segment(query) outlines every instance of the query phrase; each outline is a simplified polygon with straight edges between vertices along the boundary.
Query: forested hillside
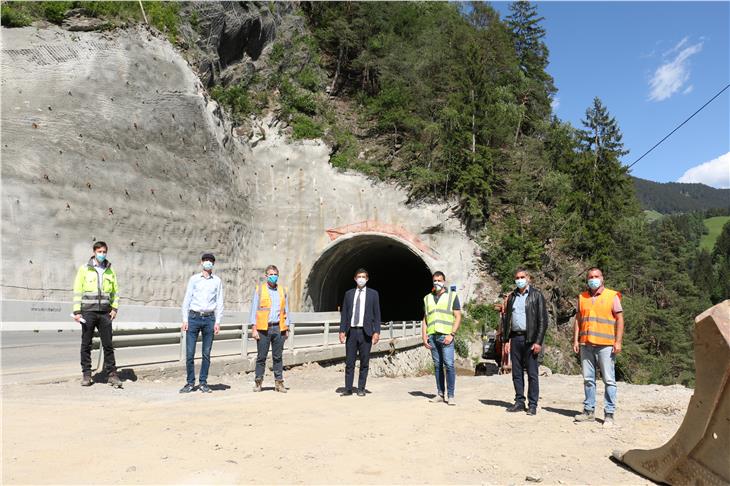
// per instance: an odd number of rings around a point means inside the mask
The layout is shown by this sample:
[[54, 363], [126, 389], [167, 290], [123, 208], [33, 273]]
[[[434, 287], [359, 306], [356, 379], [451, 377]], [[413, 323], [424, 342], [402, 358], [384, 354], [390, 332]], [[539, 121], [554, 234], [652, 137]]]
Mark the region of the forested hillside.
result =
[[643, 209], [657, 211], [665, 214], [714, 209], [724, 209], [726, 214], [730, 213], [730, 189], [717, 189], [700, 183], [678, 183], [674, 182], [662, 183], [632, 177], [637, 196]]
[[[526, 264], [535, 274], [535, 282], [550, 298], [557, 326], [550, 339], [554, 347], [566, 349], [576, 293], [582, 290], [584, 271], [593, 264], [603, 267], [608, 285], [623, 292], [627, 326], [624, 351], [617, 360], [622, 379], [636, 382], [693, 383], [691, 330], [694, 316], [717, 301], [730, 297], [727, 287], [728, 257], [721, 238], [713, 254], [699, 252], [698, 243], [703, 231], [702, 215], [692, 214], [665, 218], [650, 225], [644, 220], [631, 177], [620, 159], [625, 153], [620, 125], [598, 96], [587, 108], [581, 127], [574, 127], [553, 116], [549, 102], [557, 91], [546, 69], [550, 56], [537, 6], [521, 1], [510, 6], [511, 15], [503, 19], [487, 4], [405, 3], [311, 3], [304, 7], [328, 80], [331, 97], [349, 100], [358, 112], [362, 140], [379, 139], [389, 148], [385, 158], [338, 159], [341, 166], [374, 167], [373, 173], [408, 186], [414, 199], [448, 199], [482, 246], [484, 265], [510, 289], [514, 267]], [[556, 355], [547, 361], [555, 367], [568, 368], [575, 363]]]
[[[569, 348], [576, 296], [584, 287], [584, 272], [593, 265], [603, 268], [607, 286], [623, 292], [626, 324], [624, 349], [617, 361], [621, 379], [639, 383], [693, 383], [692, 334], [693, 318], [713, 303], [730, 297], [730, 224], [725, 225], [712, 252], [699, 251], [703, 213], [672, 215], [647, 223], [635, 190], [636, 183], [621, 160], [625, 154], [620, 123], [597, 94], [577, 128], [553, 115], [550, 104], [557, 90], [546, 69], [550, 58], [538, 5], [526, 2], [513, 3], [506, 19], [485, 3], [387, 2], [304, 2], [297, 6], [273, 2], [255, 7], [292, 21], [255, 60], [233, 76], [208, 76], [205, 82], [232, 121], [243, 126], [255, 123], [249, 115], [273, 111], [294, 138], [323, 138], [332, 146], [331, 165], [354, 170], [407, 187], [412, 201], [446, 201], [481, 247], [484, 267], [510, 290], [516, 266], [526, 266], [549, 300], [554, 324], [549, 331], [546, 364], [559, 371], [577, 371], [577, 362]], [[168, 36], [184, 50], [203, 43], [207, 32], [199, 3], [187, 2], [172, 10], [152, 7]], [[25, 22], [31, 16], [82, 6], [85, 2], [40, 2], [31, 9], [24, 3], [3, 3], [3, 25]], [[676, 212], [664, 197], [649, 196], [660, 212]], [[488, 316], [487, 302], [471, 306], [472, 315]], [[122, 2], [113, 11], [118, 18], [135, 2]], [[149, 8], [157, 2], [143, 2]]]

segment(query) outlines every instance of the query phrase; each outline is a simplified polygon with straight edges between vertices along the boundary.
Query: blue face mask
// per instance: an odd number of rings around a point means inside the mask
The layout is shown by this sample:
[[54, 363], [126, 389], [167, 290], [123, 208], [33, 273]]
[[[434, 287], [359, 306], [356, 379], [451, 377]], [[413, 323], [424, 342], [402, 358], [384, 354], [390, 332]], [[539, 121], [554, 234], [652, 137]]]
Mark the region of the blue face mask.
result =
[[106, 258], [106, 254], [96, 253], [95, 256], [96, 260], [100, 263], [102, 263], [104, 262]]
[[207, 260], [202, 263], [202, 268], [207, 271], [213, 270], [212, 269], [214, 265], [213, 262]]
[[519, 289], [524, 289], [527, 285], [527, 281], [525, 278], [521, 278], [519, 279], [515, 279], [515, 284], [518, 288]]
[[588, 287], [594, 290], [598, 289], [601, 285], [601, 279], [597, 278], [592, 278], [587, 280]]
[[278, 275], [270, 275], [268, 276], [267, 277], [267, 281], [272, 285], [276, 285], [278, 281]]

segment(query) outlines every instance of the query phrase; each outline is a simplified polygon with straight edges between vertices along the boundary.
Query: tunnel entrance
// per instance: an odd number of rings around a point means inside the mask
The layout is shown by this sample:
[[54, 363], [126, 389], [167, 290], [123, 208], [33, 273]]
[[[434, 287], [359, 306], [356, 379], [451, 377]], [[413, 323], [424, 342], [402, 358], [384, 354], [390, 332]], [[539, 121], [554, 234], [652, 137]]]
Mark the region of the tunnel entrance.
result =
[[307, 281], [307, 300], [311, 299], [315, 312], [338, 311], [346, 290], [355, 287], [354, 278], [355, 271], [361, 267], [369, 272], [368, 286], [378, 291], [381, 305], [381, 315], [383, 322], [405, 320], [420, 320], [423, 316], [423, 298], [431, 289], [431, 271], [423, 259], [406, 244], [386, 235], [366, 234], [351, 237], [338, 242], [323, 253], [313, 266]]

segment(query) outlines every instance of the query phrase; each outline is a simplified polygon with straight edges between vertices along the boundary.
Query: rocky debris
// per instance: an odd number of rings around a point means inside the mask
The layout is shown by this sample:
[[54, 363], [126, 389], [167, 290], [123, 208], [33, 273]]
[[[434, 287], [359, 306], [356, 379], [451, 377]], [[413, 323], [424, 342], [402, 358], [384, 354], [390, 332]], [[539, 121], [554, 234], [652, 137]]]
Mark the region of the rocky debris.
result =
[[370, 360], [369, 371], [370, 376], [378, 377], [382, 376], [389, 377], [400, 377], [421, 375], [432, 366], [432, 360], [430, 352], [423, 346], [414, 348], [403, 351], [399, 351], [392, 355], [374, 357]]
[[89, 31], [102, 30], [109, 24], [106, 21], [90, 16], [86, 10], [82, 8], [70, 9], [65, 15], [65, 18], [62, 23], [63, 28], [70, 31], [81, 31], [85, 32]]
[[544, 376], [548, 377], [552, 375], [552, 372], [548, 367], [541, 365], [539, 367], [539, 376]]

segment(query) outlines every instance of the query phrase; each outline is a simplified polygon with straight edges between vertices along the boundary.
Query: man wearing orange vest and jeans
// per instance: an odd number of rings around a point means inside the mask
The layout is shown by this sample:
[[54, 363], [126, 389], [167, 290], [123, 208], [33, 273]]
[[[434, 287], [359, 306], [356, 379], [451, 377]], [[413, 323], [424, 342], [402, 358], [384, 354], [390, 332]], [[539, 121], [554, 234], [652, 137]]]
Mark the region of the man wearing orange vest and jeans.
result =
[[596, 364], [600, 369], [605, 388], [604, 401], [605, 416], [603, 426], [611, 428], [614, 424], [614, 416], [616, 404], [615, 356], [621, 351], [624, 328], [623, 310], [621, 304], [621, 293], [604, 287], [604, 278], [601, 270], [594, 267], [587, 272], [587, 282], [588, 290], [580, 294], [578, 301], [578, 309], [574, 329], [573, 349], [576, 353], [580, 352], [585, 396], [583, 413], [575, 417], [575, 422], [595, 421], [594, 413], [596, 401]]
[[278, 285], [279, 272], [277, 266], [269, 265], [265, 271], [266, 282], [257, 286], [251, 308], [250, 321], [254, 324], [252, 335], [257, 342], [257, 354], [254, 392], [262, 392], [262, 385], [269, 349], [271, 346], [276, 392], [287, 393], [283, 379], [283, 350], [290, 323], [287, 290], [282, 286]]

